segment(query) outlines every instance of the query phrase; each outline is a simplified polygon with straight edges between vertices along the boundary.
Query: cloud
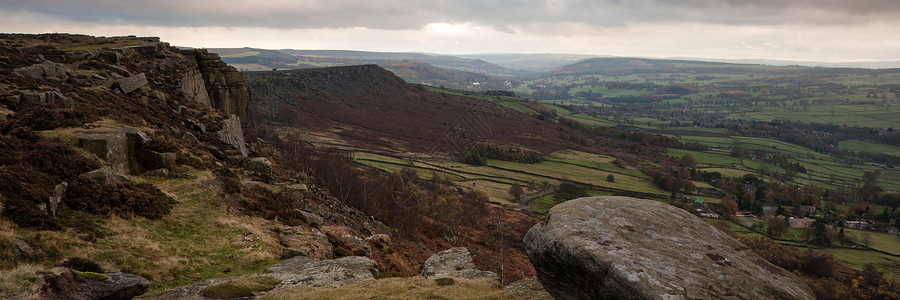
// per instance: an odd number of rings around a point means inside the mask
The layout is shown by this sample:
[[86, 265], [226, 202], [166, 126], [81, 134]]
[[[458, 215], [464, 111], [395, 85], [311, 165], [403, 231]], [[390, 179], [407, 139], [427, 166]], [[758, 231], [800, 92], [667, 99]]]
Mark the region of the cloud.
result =
[[742, 25], [822, 24], [862, 24], [887, 20], [896, 20], [900, 15], [900, 1], [890, 0], [601, 0], [437, 0], [431, 1], [409, 0], [389, 0], [369, 1], [347, 0], [278, 0], [272, 1], [240, 0], [232, 1], [192, 0], [120, 1], [98, 0], [69, 1], [57, 0], [0, 0], [0, 7], [9, 12], [26, 12], [75, 21], [123, 25], [143, 25], [176, 27], [207, 26], [284, 28], [351, 28], [360, 27], [391, 30], [418, 29], [430, 23], [468, 23], [491, 27], [503, 31], [534, 27], [541, 24], [571, 23], [594, 27], [613, 27], [636, 23], [692, 22], [700, 23]]

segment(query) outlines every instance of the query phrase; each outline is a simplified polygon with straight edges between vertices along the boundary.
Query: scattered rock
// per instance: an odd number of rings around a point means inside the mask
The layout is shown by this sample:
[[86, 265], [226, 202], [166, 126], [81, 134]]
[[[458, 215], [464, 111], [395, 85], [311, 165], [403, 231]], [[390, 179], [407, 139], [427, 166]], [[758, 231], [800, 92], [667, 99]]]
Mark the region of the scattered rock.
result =
[[285, 231], [280, 237], [280, 243], [286, 248], [301, 249], [307, 254], [303, 256], [315, 259], [325, 259], [332, 258], [333, 246], [326, 235], [320, 231], [314, 228], [305, 228], [301, 226], [287, 227]]
[[31, 65], [31, 66], [22, 67], [15, 69], [15, 71], [26, 76], [38, 79], [46, 79], [56, 81], [65, 81], [71, 72], [67, 66], [50, 61], [44, 61], [43, 63]]
[[200, 144], [201, 142], [199, 140], [193, 133], [189, 132], [185, 132], [184, 137], [186, 139], [190, 142], [194, 144]]
[[313, 213], [301, 210], [300, 213], [301, 220], [306, 223], [312, 227], [317, 228], [324, 224], [324, 219], [321, 217]]
[[524, 237], [527, 253], [537, 272], [538, 278], [550, 294], [560, 299], [814, 299], [812, 292], [798, 277], [765, 261], [739, 242], [683, 210], [660, 202], [626, 197], [583, 197], [565, 202], [550, 209], [548, 220], [535, 225]]
[[35, 255], [33, 248], [31, 248], [29, 244], [22, 240], [17, 238], [12, 238], [10, 241], [13, 247], [16, 257], [21, 258], [29, 258]]
[[373, 245], [374, 245], [379, 248], [382, 248], [391, 244], [391, 237], [386, 234], [375, 234], [366, 238], [366, 241]]
[[123, 59], [123, 58], [122, 54], [114, 51], [103, 51], [99, 53], [99, 57], [105, 61], [111, 64], [119, 64]]
[[272, 173], [272, 164], [267, 158], [263, 157], [258, 157], [250, 159], [248, 166], [249, 171], [258, 176], [265, 178], [271, 177]]
[[154, 177], [158, 177], [163, 178], [168, 177], [170, 173], [169, 169], [163, 168], [153, 170], [143, 173], [143, 176]]
[[129, 180], [127, 176], [121, 175], [116, 173], [108, 166], [104, 166], [99, 169], [95, 170], [79, 175], [80, 177], [88, 179], [92, 179], [105, 184], [114, 184]]
[[365, 257], [352, 256], [329, 260], [316, 261], [306, 257], [297, 256], [265, 269], [268, 275], [283, 280], [276, 289], [284, 288], [297, 285], [315, 287], [326, 286], [337, 287], [375, 279], [378, 273], [377, 265], [375, 261]]
[[126, 78], [120, 79], [113, 85], [125, 94], [128, 94], [133, 92], [148, 84], [148, 82], [145, 73], [140, 73], [140, 74]]
[[463, 247], [458, 247], [445, 250], [433, 255], [427, 259], [424, 265], [422, 273], [422, 277], [453, 277], [471, 279], [488, 279], [499, 280], [499, 276], [493, 272], [487, 271], [483, 271], [476, 269], [469, 251]]
[[347, 234], [343, 234], [339, 239], [341, 243], [349, 249], [351, 254], [357, 256], [361, 256], [372, 257], [372, 250], [370, 245], [363, 239], [359, 237], [353, 235]]

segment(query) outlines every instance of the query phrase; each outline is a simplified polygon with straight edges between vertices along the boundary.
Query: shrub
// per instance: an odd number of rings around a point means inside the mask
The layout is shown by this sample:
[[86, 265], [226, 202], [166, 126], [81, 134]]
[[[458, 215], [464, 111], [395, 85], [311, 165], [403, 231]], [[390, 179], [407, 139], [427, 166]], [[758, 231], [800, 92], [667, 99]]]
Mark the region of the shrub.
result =
[[85, 272], [102, 273], [103, 271], [99, 264], [89, 259], [78, 257], [70, 257], [58, 266], [69, 268], [78, 271]]
[[455, 280], [452, 278], [446, 277], [444, 278], [439, 278], [435, 279], [435, 283], [439, 286], [447, 286], [455, 284]]
[[606, 181], [607, 181], [611, 183], [615, 181], [615, 176], [613, 174], [609, 174], [608, 176], [607, 174]]
[[170, 212], [175, 200], [161, 192], [151, 184], [127, 182], [116, 184], [104, 184], [94, 180], [78, 177], [69, 186], [66, 203], [70, 208], [94, 214], [108, 214], [113, 213], [124, 217], [139, 216], [151, 219], [161, 218]]

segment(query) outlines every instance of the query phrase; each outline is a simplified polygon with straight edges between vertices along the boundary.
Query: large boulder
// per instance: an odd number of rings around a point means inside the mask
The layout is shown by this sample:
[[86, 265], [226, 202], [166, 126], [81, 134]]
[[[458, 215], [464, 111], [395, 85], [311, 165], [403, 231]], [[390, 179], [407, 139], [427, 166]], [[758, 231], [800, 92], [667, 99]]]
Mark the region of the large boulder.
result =
[[144, 293], [149, 289], [149, 281], [142, 277], [131, 274], [116, 272], [108, 272], [100, 274], [87, 272], [83, 273], [77, 273], [69, 269], [58, 269], [43, 275], [44, 283], [41, 289], [41, 297], [47, 299], [107, 299], [111, 300], [126, 299], [131, 299]]
[[114, 86], [124, 93], [128, 94], [133, 92], [148, 84], [148, 81], [144, 73], [140, 73], [140, 74], [126, 78], [121, 79], [117, 81]]
[[660, 202], [626, 197], [582, 197], [557, 205], [549, 211], [549, 219], [534, 226], [524, 237], [527, 253], [543, 286], [557, 299], [813, 299], [814, 295], [804, 282], [795, 275], [767, 262], [738, 241], [684, 210]]
[[46, 79], [56, 81], [65, 81], [71, 72], [69, 68], [65, 65], [49, 61], [44, 61], [42, 63], [24, 67], [17, 68], [15, 72], [37, 79]]
[[433, 255], [427, 259], [423, 267], [422, 276], [427, 278], [430, 277], [451, 277], [471, 279], [488, 279], [499, 280], [499, 276], [493, 272], [478, 270], [475, 266], [468, 249], [461, 247], [444, 250]]
[[266, 269], [267, 275], [284, 280], [276, 289], [280, 289], [296, 285], [316, 287], [325, 286], [337, 287], [375, 279], [378, 271], [376, 262], [366, 257], [351, 256], [330, 260], [314, 260], [306, 257], [296, 256]]

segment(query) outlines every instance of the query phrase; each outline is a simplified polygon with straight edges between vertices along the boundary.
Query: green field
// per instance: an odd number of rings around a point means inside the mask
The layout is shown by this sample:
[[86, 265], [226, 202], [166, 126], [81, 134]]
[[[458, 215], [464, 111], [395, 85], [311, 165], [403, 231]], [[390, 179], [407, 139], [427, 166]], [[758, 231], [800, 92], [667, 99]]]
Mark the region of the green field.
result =
[[[515, 205], [512, 197], [507, 192], [512, 184], [519, 184], [526, 187], [533, 186], [540, 188], [546, 184], [557, 185], [564, 181], [569, 181], [612, 190], [640, 191], [664, 196], [668, 195], [651, 183], [647, 176], [638, 171], [620, 168], [615, 163], [615, 158], [573, 150], [560, 150], [547, 155], [546, 160], [537, 164], [528, 164], [494, 160], [488, 160], [487, 166], [475, 166], [446, 160], [417, 157], [405, 157], [395, 154], [367, 152], [353, 152], [353, 157], [358, 163], [371, 166], [387, 172], [395, 172], [406, 167], [416, 171], [420, 178], [429, 179], [435, 174], [451, 180], [464, 187], [470, 187], [486, 192], [492, 202], [508, 205]], [[542, 213], [552, 205], [545, 199], [537, 199], [533, 204], [536, 212]], [[526, 195], [539, 193], [540, 191], [526, 188]], [[606, 180], [608, 175], [614, 175], [614, 183]]]
[[882, 144], [878, 143], [868, 142], [857, 140], [845, 140], [838, 143], [838, 148], [840, 149], [852, 151], [863, 151], [877, 153], [882, 153], [896, 156], [900, 156], [900, 147]]

